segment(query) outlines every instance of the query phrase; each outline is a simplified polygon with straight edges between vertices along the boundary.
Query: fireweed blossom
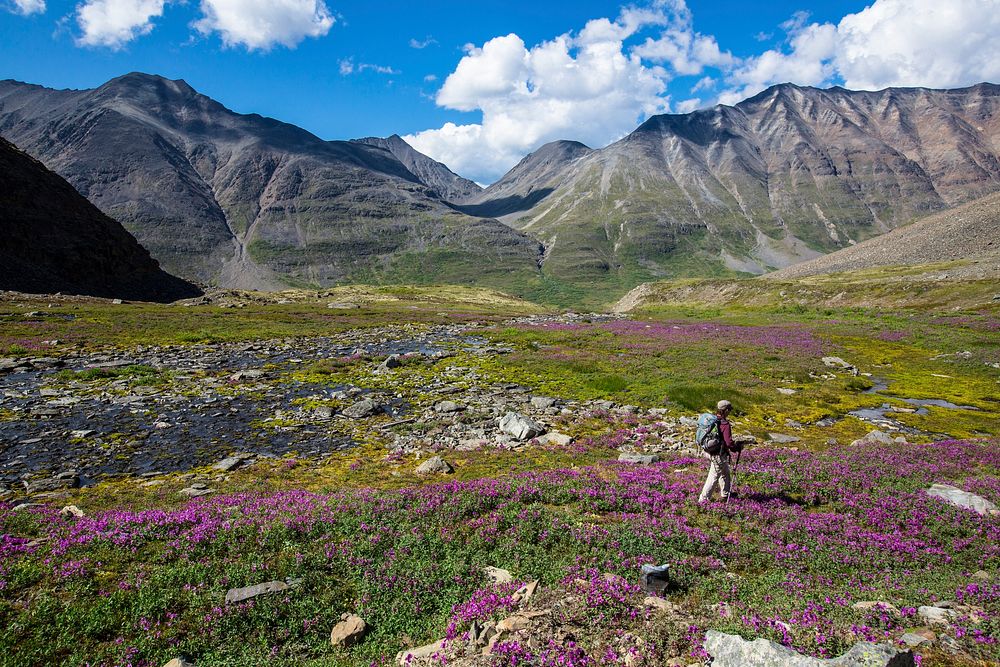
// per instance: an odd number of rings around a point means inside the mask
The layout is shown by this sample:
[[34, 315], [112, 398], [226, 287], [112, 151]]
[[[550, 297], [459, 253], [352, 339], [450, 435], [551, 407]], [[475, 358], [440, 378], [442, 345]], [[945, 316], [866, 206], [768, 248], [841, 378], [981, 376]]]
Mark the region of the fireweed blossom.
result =
[[[814, 656], [833, 657], [857, 640], [896, 641], [905, 627], [917, 624], [915, 608], [948, 598], [973, 610], [954, 619], [954, 634], [965, 650], [984, 660], [1000, 660], [1000, 582], [974, 580], [976, 570], [996, 573], [1000, 557], [1000, 519], [957, 508], [923, 493], [932, 482], [953, 483], [1000, 504], [1000, 448], [997, 441], [946, 441], [903, 448], [867, 445], [812, 452], [755, 447], [741, 463], [741, 495], [705, 514], [693, 510], [702, 474], [696, 458], [682, 457], [642, 467], [612, 463], [386, 491], [366, 489], [321, 493], [293, 490], [199, 498], [175, 509], [103, 511], [69, 521], [52, 508], [0, 509], [0, 583], [5, 599], [18, 601], [3, 613], [19, 633], [40, 632], [69, 652], [79, 644], [101, 664], [150, 664], [182, 642], [218, 647], [253, 628], [281, 653], [282, 646], [323, 646], [330, 621], [347, 608], [382, 626], [410, 624], [431, 637], [461, 638], [472, 621], [498, 620], [514, 611], [512, 595], [518, 584], [490, 586], [481, 570], [487, 563], [511, 570], [519, 582], [541, 577], [543, 589], [573, 596], [593, 640], [568, 646], [526, 647], [513, 638], [498, 645], [497, 665], [607, 665], [608, 638], [647, 622], [636, 574], [643, 563], [671, 562], [678, 604], [690, 598], [715, 610], [681, 643], [695, 656], [706, 628], [767, 637]], [[39, 591], [68, 591], [66, 611], [80, 618], [103, 603], [124, 611], [119, 644], [91, 635], [84, 624], [56, 628], [32, 626], [22, 620], [37, 610]], [[289, 577], [305, 580], [301, 590], [224, 607], [219, 601], [227, 588]], [[366, 661], [392, 657], [399, 640], [374, 637], [360, 646]], [[319, 617], [309, 600], [337, 590], [349, 596]], [[902, 611], [902, 619], [877, 606], [860, 612], [854, 602], [884, 599]], [[11, 634], [2, 648], [13, 657], [31, 637]]]

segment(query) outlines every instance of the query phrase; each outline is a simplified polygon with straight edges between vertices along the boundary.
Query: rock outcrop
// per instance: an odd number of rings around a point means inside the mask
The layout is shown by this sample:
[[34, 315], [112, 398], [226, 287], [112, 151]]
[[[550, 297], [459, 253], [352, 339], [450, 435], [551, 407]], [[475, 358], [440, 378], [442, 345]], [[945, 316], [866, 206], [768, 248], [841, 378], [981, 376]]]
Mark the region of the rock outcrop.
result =
[[891, 645], [860, 642], [843, 655], [830, 659], [820, 659], [802, 655], [782, 645], [763, 639], [748, 641], [738, 636], [710, 630], [706, 633], [704, 648], [713, 659], [711, 663], [714, 667], [820, 667], [912, 667], [916, 663], [911, 651], [898, 649]]

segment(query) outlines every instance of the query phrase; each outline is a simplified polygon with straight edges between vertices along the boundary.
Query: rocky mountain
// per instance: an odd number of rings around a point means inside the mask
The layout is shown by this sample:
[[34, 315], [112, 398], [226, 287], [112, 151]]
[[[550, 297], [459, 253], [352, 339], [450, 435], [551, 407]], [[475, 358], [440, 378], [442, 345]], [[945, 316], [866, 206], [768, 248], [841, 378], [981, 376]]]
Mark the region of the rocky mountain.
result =
[[0, 138], [0, 237], [0, 289], [34, 293], [67, 293], [151, 301], [171, 301], [201, 294], [196, 287], [163, 271], [144, 248], [117, 222], [102, 213], [63, 179], [4, 139]]
[[354, 140], [355, 142], [386, 149], [424, 184], [430, 187], [446, 201], [454, 203], [460, 203], [478, 196], [484, 189], [474, 182], [457, 175], [442, 163], [438, 162], [414, 149], [398, 135], [394, 134], [388, 138], [370, 137]]
[[560, 141], [543, 147], [462, 208], [469, 213], [497, 217], [539, 238], [546, 246], [544, 272], [552, 278], [579, 284], [627, 287], [648, 279], [747, 272], [760, 273], [832, 252], [886, 232], [915, 219], [1000, 190], [1000, 85], [982, 84], [958, 90], [888, 89], [876, 92], [855, 92], [836, 87], [826, 90], [782, 84], [733, 106], [720, 106], [683, 115], [656, 115], [620, 141], [598, 151]]
[[291, 285], [327, 285], [341, 280], [504, 283], [510, 274], [537, 274], [540, 249], [538, 242], [494, 220], [473, 218], [455, 210], [388, 150], [362, 143], [323, 140], [295, 126], [257, 115], [239, 115], [181, 82], [133, 72], [92, 90], [54, 90], [8, 80], [0, 82], [0, 132], [58, 173], [105, 213], [121, 221], [168, 271], [213, 285], [267, 289]]
[[836, 252], [765, 275], [767, 279], [786, 280], [822, 274], [865, 270], [893, 266], [937, 265], [941, 263], [956, 263], [944, 269], [931, 269], [932, 273], [965, 278], [1000, 278], [1000, 193], [995, 193], [955, 208], [932, 215], [874, 238]]

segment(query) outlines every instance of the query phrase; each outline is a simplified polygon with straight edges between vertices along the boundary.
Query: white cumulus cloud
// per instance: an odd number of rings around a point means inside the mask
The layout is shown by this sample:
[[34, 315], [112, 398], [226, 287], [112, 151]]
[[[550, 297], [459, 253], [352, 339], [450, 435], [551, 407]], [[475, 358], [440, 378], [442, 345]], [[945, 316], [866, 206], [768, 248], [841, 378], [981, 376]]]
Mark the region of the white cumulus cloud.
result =
[[718, 97], [722, 103], [734, 103], [773, 84], [787, 81], [803, 85], [825, 85], [838, 82], [851, 89], [875, 90], [893, 86], [956, 87], [1000, 79], [1000, 0], [876, 0], [862, 11], [844, 16], [838, 23], [809, 23], [806, 15], [800, 12], [782, 26], [788, 37], [785, 45], [743, 60], [728, 70], [726, 80], [730, 87]]
[[13, 0], [13, 3], [10, 7], [10, 11], [25, 16], [44, 13], [47, 9], [45, 0]]
[[292, 49], [307, 37], [319, 37], [327, 34], [336, 21], [323, 0], [202, 0], [201, 7], [204, 16], [194, 23], [194, 27], [203, 34], [218, 33], [225, 45], [230, 47], [243, 46], [250, 50], [267, 50], [279, 44]]
[[660, 66], [643, 62], [639, 54], [629, 53], [623, 41], [645, 26], [665, 23], [663, 11], [628, 10], [615, 21], [600, 19], [591, 21], [577, 34], [567, 33], [529, 48], [517, 34], [498, 36], [479, 46], [467, 46], [465, 55], [437, 93], [436, 102], [444, 107], [460, 111], [481, 111], [481, 123], [450, 124], [409, 135], [405, 139], [418, 150], [479, 181], [494, 181], [526, 154], [546, 142], [567, 137], [595, 146], [602, 146], [632, 130], [643, 117], [668, 110], [664, 94], [669, 74]]
[[153, 19], [162, 16], [166, 0], [87, 0], [76, 7], [76, 19], [82, 35], [76, 40], [78, 44], [86, 46], [102, 46], [117, 49], [139, 36], [149, 33], [153, 28]]

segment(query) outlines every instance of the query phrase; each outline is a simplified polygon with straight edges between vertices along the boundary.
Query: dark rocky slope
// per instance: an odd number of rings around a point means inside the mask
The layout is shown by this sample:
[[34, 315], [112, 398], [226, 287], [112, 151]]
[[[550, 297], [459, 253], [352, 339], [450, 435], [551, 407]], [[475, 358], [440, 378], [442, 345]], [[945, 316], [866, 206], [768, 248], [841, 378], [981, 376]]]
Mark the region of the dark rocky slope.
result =
[[454, 210], [387, 150], [359, 143], [322, 140], [300, 128], [268, 118], [234, 113], [182, 82], [144, 74], [128, 74], [93, 90], [53, 90], [12, 81], [0, 81], [0, 131], [61, 175], [103, 211], [121, 221], [165, 268], [186, 277], [221, 286], [261, 288], [315, 285], [354, 280], [390, 281], [419, 275], [424, 281], [500, 283], [511, 273], [535, 274], [540, 250], [538, 242], [494, 220], [477, 220]]
[[33, 293], [67, 293], [105, 297], [152, 301], [171, 301], [201, 294], [194, 285], [165, 273], [138, 242], [116, 221], [106, 216], [63, 179], [4, 139], [0, 140], [0, 289]]

